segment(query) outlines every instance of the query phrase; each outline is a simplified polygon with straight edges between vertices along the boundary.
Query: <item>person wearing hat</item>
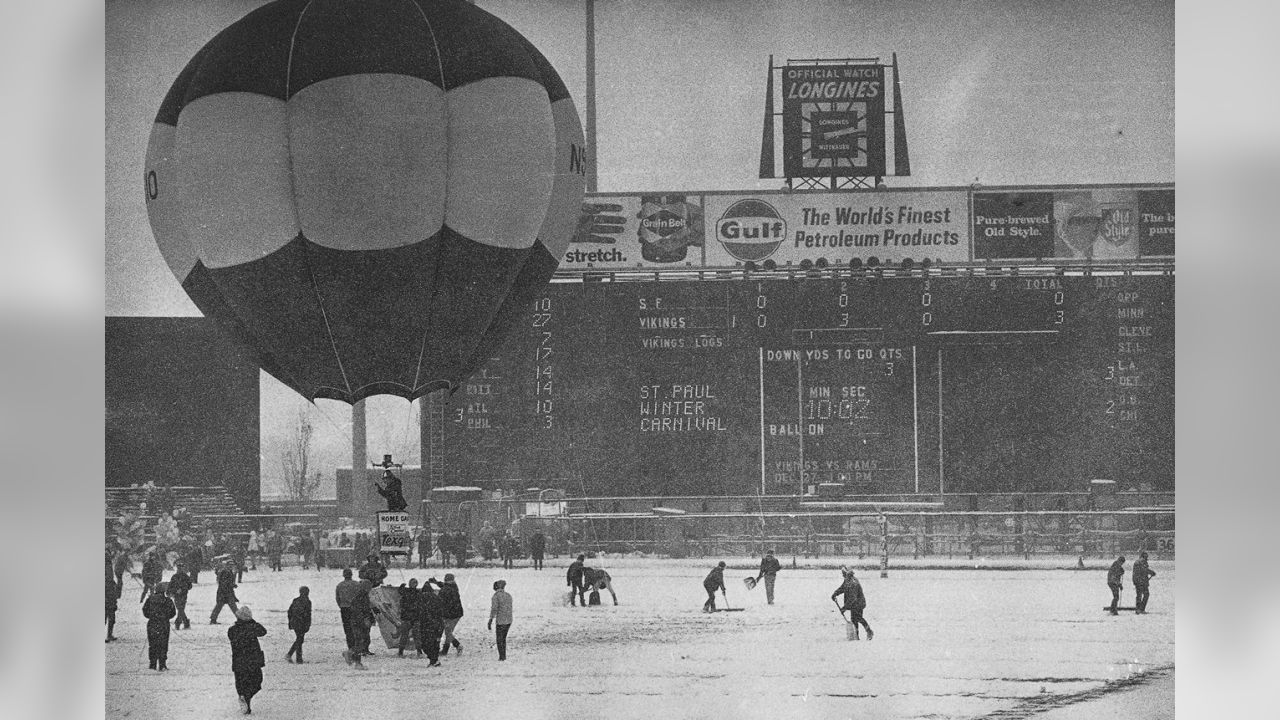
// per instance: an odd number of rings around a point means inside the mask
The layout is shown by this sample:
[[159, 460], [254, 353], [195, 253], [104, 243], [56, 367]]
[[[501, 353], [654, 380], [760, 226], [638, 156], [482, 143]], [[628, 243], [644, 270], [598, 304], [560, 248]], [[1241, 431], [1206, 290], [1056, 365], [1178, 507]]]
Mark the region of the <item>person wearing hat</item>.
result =
[[227, 634], [231, 648], [232, 669], [235, 679], [235, 686], [243, 713], [251, 714], [251, 699], [261, 690], [265, 663], [265, 656], [257, 639], [267, 634], [265, 627], [255, 621], [250, 607], [246, 605], [238, 608], [235, 614], [237, 621], [228, 629]]
[[831, 594], [831, 598], [834, 602], [836, 597], [843, 595], [843, 604], [839, 604], [842, 617], [845, 610], [850, 613], [849, 621], [854, 624], [854, 639], [858, 639], [858, 626], [860, 625], [865, 628], [868, 640], [873, 640], [874, 632], [863, 615], [867, 603], [864, 592], [852, 569], [842, 567], [843, 583]]
[[774, 594], [776, 575], [781, 569], [781, 565], [774, 555], [774, 551], [769, 548], [761, 561], [760, 568], [756, 579], [757, 583], [763, 577], [765, 587], [767, 604], [774, 605]]
[[493, 583], [494, 594], [491, 599], [491, 610], [488, 622], [487, 628], [493, 631], [495, 619], [497, 621], [496, 636], [496, 642], [500, 662], [506, 660], [507, 640], [508, 633], [513, 620], [513, 600], [511, 595], [505, 591], [506, 581], [501, 579]]
[[176, 563], [176, 570], [168, 582], [168, 593], [174, 604], [177, 612], [174, 622], [174, 629], [177, 630], [190, 628], [190, 621], [185, 612], [189, 592], [193, 585], [192, 580], [186, 570], [186, 564], [183, 560]]
[[1117, 607], [1119, 602], [1122, 588], [1122, 580], [1125, 572], [1124, 565], [1126, 558], [1120, 555], [1111, 565], [1108, 570], [1107, 581], [1108, 586], [1112, 594], [1112, 600], [1109, 610], [1110, 614], [1117, 615], [1118, 613]]
[[288, 628], [295, 632], [295, 640], [286, 655], [286, 660], [290, 662], [303, 663], [302, 651], [305, 635], [310, 630], [312, 619], [312, 606], [309, 597], [309, 587], [302, 585], [299, 589], [299, 595], [292, 602], [287, 612], [288, 622]]
[[1149, 584], [1150, 578], [1156, 575], [1155, 571], [1150, 570], [1148, 563], [1148, 554], [1144, 551], [1140, 551], [1138, 560], [1132, 565], [1132, 581], [1135, 591], [1135, 614], [1146, 614], [1146, 608], [1149, 598]]
[[234, 592], [236, 585], [236, 571], [228, 559], [223, 559], [216, 572], [217, 587], [215, 601], [215, 606], [210, 617], [210, 624], [218, 624], [217, 620], [223, 607], [228, 606], [234, 614], [238, 608], [238, 599]]
[[447, 655], [450, 647], [455, 647], [460, 655], [462, 651], [462, 645], [454, 635], [454, 630], [464, 613], [459, 591], [453, 573], [446, 573], [443, 582], [439, 582], [432, 578], [428, 579], [428, 583], [435, 583], [439, 589], [439, 593], [443, 631], [443, 640], [440, 650], [440, 655]]
[[576, 559], [568, 568], [566, 576], [566, 583], [571, 589], [570, 595], [571, 605], [577, 605], [580, 599], [581, 605], [585, 607], [587, 603], [585, 595], [587, 587], [584, 581], [584, 569], [585, 555], [579, 554]]
[[147, 600], [143, 605], [142, 612], [147, 619], [147, 629], [149, 669], [163, 671], [167, 671], [167, 654], [170, 636], [169, 622], [177, 613], [172, 601], [167, 594], [168, 584], [161, 582], [156, 584]]
[[716, 567], [712, 569], [703, 582], [703, 586], [708, 595], [708, 599], [704, 604], [702, 611], [706, 613], [716, 612], [716, 599], [715, 594], [718, 590], [723, 592], [725, 589], [724, 577], [723, 577], [726, 566], [725, 561], [720, 561]]

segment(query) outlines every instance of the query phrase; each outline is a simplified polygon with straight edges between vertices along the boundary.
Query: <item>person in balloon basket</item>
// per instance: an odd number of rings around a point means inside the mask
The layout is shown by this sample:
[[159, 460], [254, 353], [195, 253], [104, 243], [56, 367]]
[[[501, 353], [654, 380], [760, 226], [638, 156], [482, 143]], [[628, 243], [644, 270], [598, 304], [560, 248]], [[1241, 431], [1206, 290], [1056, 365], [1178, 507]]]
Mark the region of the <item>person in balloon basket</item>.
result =
[[168, 582], [168, 593], [174, 604], [177, 612], [174, 622], [174, 630], [190, 629], [190, 621], [185, 611], [189, 592], [193, 585], [191, 578], [186, 571], [186, 562], [180, 561], [176, 564], [176, 571], [170, 578]]
[[157, 584], [143, 606], [142, 613], [147, 619], [147, 629], [149, 669], [163, 671], [167, 671], [167, 657], [170, 634], [169, 621], [175, 617], [176, 610], [172, 601], [167, 595], [168, 585], [162, 582]]
[[236, 571], [229, 561], [224, 560], [220, 565], [216, 573], [217, 587], [215, 599], [215, 605], [210, 618], [210, 624], [218, 624], [218, 618], [224, 605], [229, 607], [234, 614], [238, 608], [238, 599], [234, 591], [237, 586], [235, 581]]
[[1126, 559], [1124, 556], [1119, 556], [1111, 565], [1108, 570], [1107, 581], [1108, 586], [1112, 594], [1112, 601], [1108, 611], [1113, 615], [1118, 615], [1118, 608], [1122, 586], [1122, 582], [1125, 571], [1124, 566]]
[[242, 711], [246, 714], [252, 714], [251, 703], [252, 699], [262, 688], [265, 657], [258, 639], [268, 634], [266, 628], [254, 620], [251, 608], [247, 606], [241, 606], [236, 612], [237, 621], [228, 629], [227, 634], [231, 649], [232, 670], [235, 678], [235, 688], [239, 698]]
[[496, 642], [499, 660], [503, 662], [506, 658], [508, 632], [513, 620], [513, 600], [511, 595], [505, 591], [506, 581], [501, 579], [493, 583], [494, 594], [491, 599], [491, 610], [487, 626], [490, 631], [494, 629], [495, 619], [497, 623], [496, 634]]
[[587, 603], [585, 595], [587, 587], [584, 581], [584, 569], [585, 555], [579, 554], [574, 562], [568, 567], [566, 575], [566, 584], [571, 588], [570, 595], [571, 605], [577, 605], [580, 599], [581, 605], [585, 607]]
[[1149, 598], [1149, 580], [1157, 574], [1149, 568], [1147, 552], [1141, 550], [1138, 560], [1132, 565], [1132, 580], [1135, 590], [1135, 614], [1146, 614], [1146, 608]]
[[428, 583], [433, 583], [437, 585], [441, 608], [443, 640], [440, 650], [440, 655], [447, 655], [451, 646], [457, 649], [458, 655], [462, 653], [463, 647], [459, 640], [454, 636], [454, 630], [464, 613], [459, 591], [453, 574], [449, 573], [444, 576], [443, 582], [437, 581], [433, 578], [428, 579]]
[[848, 568], [842, 568], [843, 582], [831, 595], [833, 602], [838, 596], [843, 596], [843, 602], [840, 606], [842, 617], [844, 612], [849, 612], [849, 622], [854, 625], [854, 639], [858, 639], [858, 626], [865, 628], [868, 640], [873, 640], [874, 632], [864, 616], [864, 612], [867, 604], [865, 594], [852, 569]]
[[763, 577], [765, 587], [767, 604], [774, 605], [774, 594], [776, 578], [777, 573], [781, 570], [781, 564], [774, 555], [774, 551], [769, 548], [761, 561], [760, 568], [755, 581], [759, 581]]
[[294, 632], [295, 639], [285, 657], [288, 662], [304, 663], [302, 650], [305, 637], [311, 626], [312, 618], [312, 605], [309, 596], [309, 587], [302, 585], [299, 589], [299, 595], [292, 602], [287, 612], [288, 628]]
[[715, 593], [718, 591], [725, 591], [724, 573], [727, 565], [724, 561], [720, 561], [716, 567], [712, 569], [703, 582], [704, 589], [707, 593], [708, 597], [702, 609], [704, 613], [716, 612], [716, 600]]

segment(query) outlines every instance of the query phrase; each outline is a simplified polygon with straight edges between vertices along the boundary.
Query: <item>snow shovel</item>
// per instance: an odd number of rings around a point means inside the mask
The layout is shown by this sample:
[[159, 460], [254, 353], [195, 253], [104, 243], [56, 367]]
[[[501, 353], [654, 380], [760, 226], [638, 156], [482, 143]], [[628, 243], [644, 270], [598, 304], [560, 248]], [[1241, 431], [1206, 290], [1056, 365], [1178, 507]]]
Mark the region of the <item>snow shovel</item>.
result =
[[747, 590], [752, 590], [757, 584], [756, 578], [752, 577], [746, 577], [742, 579]]

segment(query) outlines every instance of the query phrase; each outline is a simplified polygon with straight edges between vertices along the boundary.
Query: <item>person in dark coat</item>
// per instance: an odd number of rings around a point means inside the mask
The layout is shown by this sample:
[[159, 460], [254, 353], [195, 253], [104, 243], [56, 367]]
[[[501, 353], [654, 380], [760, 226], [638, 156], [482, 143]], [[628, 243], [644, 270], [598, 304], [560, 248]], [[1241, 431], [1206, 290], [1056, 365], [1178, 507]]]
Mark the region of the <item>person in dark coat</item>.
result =
[[167, 584], [162, 582], [156, 585], [147, 601], [143, 604], [142, 613], [147, 619], [147, 629], [149, 669], [163, 671], [167, 671], [167, 655], [170, 636], [169, 622], [177, 613], [172, 601], [167, 594]]
[[368, 579], [357, 580], [358, 588], [351, 602], [351, 609], [353, 628], [356, 638], [356, 644], [357, 656], [371, 656], [375, 653], [370, 650], [371, 640], [371, 629], [376, 622], [369, 594], [374, 586]]
[[530, 552], [535, 570], [542, 570], [546, 547], [546, 536], [540, 531], [534, 533], [530, 539]]
[[756, 578], [757, 582], [763, 577], [765, 586], [767, 603], [771, 605], [774, 603], [774, 594], [776, 575], [781, 569], [781, 565], [774, 555], [773, 550], [766, 550], [766, 555], [762, 558], [759, 572]]
[[121, 595], [121, 588], [115, 577], [114, 570], [114, 558], [109, 549], [106, 554], [105, 591], [105, 619], [107, 626], [107, 632], [105, 642], [111, 642], [117, 639], [114, 635], [114, 628], [118, 606], [118, 600]]
[[443, 582], [439, 582], [432, 578], [428, 579], [428, 583], [433, 583], [437, 584], [440, 599], [443, 635], [443, 640], [440, 650], [440, 655], [447, 655], [451, 646], [457, 648], [458, 654], [462, 653], [463, 646], [454, 635], [453, 631], [464, 614], [460, 593], [455, 581], [454, 574], [445, 574]]
[[148, 552], [143, 565], [141, 576], [143, 587], [139, 603], [144, 603], [149, 593], [153, 592], [156, 585], [161, 582], [163, 574], [164, 565], [157, 552], [153, 550]]
[[360, 621], [356, 615], [357, 609], [355, 605], [356, 597], [365, 591], [362, 583], [352, 579], [353, 574], [351, 568], [343, 568], [343, 580], [335, 587], [335, 599], [340, 611], [347, 648], [344, 652], [344, 657], [348, 663], [363, 667], [360, 657], [357, 626]]
[[593, 597], [598, 601], [599, 595], [598, 590], [607, 590], [610, 594], [613, 600], [614, 606], [619, 605], [616, 594], [612, 587], [611, 576], [606, 570], [597, 568], [584, 567], [583, 572], [583, 584], [591, 589]]
[[422, 585], [418, 600], [418, 626], [416, 630], [418, 637], [419, 649], [426, 654], [431, 666], [436, 667], [440, 666], [439, 659], [441, 638], [443, 631], [443, 605], [440, 597], [431, 586], [432, 579]]
[[240, 700], [242, 711], [246, 714], [251, 714], [251, 700], [261, 689], [263, 681], [263, 668], [265, 664], [265, 656], [261, 648], [258, 638], [265, 636], [268, 631], [263, 626], [254, 620], [251, 609], [246, 605], [239, 608], [236, 612], [237, 621], [228, 629], [227, 634], [231, 648], [232, 669], [235, 679], [235, 687]]
[[189, 592], [193, 584], [190, 577], [187, 573], [185, 562], [178, 561], [175, 574], [168, 580], [168, 593], [173, 602], [177, 612], [174, 623], [174, 630], [190, 629], [190, 621], [185, 612]]
[[200, 571], [204, 569], [204, 552], [202, 548], [199, 544], [193, 544], [186, 557], [187, 565], [193, 585], [198, 584], [198, 578]]
[[859, 625], [865, 628], [868, 640], [872, 640], [875, 634], [864, 616], [866, 601], [865, 594], [853, 571], [847, 568], [842, 570], [843, 582], [830, 596], [834, 601], [837, 596], [843, 595], [843, 603], [841, 607], [841, 615], [847, 610], [850, 614], [850, 622], [855, 625], [854, 631], [856, 640]]
[[574, 562], [568, 567], [566, 575], [566, 583], [571, 589], [570, 595], [571, 605], [576, 605], [580, 599], [582, 606], [586, 606], [586, 585], [583, 581], [583, 576], [585, 555], [579, 554]]
[[402, 481], [390, 471], [387, 467], [384, 471], [383, 481], [386, 485], [381, 485], [375, 482], [375, 487], [378, 493], [387, 500], [387, 510], [393, 512], [403, 512], [407, 507], [407, 502], [403, 496]]
[[1108, 570], [1107, 583], [1112, 595], [1112, 601], [1109, 610], [1110, 614], [1114, 615], [1118, 615], [1118, 607], [1122, 585], [1123, 576], [1125, 572], [1124, 568], [1125, 556], [1120, 556], [1117, 560], [1112, 563]]
[[431, 534], [428, 529], [424, 528], [419, 531], [417, 539], [418, 568], [426, 568], [428, 559], [432, 556], [432, 545]]
[[725, 585], [723, 576], [726, 566], [725, 561], [720, 561], [716, 567], [712, 569], [703, 582], [704, 589], [706, 590], [708, 597], [702, 609], [705, 614], [716, 611], [716, 591], [725, 591]]
[[283, 537], [278, 533], [274, 531], [269, 531], [266, 543], [266, 551], [268, 555], [268, 561], [270, 570], [279, 572], [282, 571], [282, 556], [285, 550]]
[[423, 655], [422, 636], [418, 632], [421, 594], [418, 589], [418, 582], [417, 578], [411, 578], [407, 585], [401, 584], [398, 588], [398, 594], [400, 614], [400, 622], [398, 626], [399, 645], [398, 650], [398, 655], [403, 657], [405, 649], [409, 646], [411, 636], [414, 640], [414, 644], [419, 656]]
[[312, 619], [312, 606], [309, 597], [309, 586], [300, 586], [298, 597], [293, 600], [287, 612], [288, 622], [288, 628], [295, 633], [295, 640], [286, 655], [287, 662], [295, 662], [300, 664], [304, 662], [302, 652], [305, 634], [310, 630]]
[[235, 582], [235, 568], [227, 561], [223, 561], [216, 572], [217, 586], [215, 605], [210, 617], [210, 624], [218, 624], [217, 620], [224, 605], [230, 607], [233, 614], [237, 612], [237, 605], [238, 599], [233, 591], [237, 586]]
[[359, 568], [358, 577], [363, 580], [367, 580], [371, 583], [371, 587], [379, 586], [388, 575], [388, 571], [377, 554], [371, 553], [367, 556], [366, 562]]
[[1132, 566], [1132, 580], [1135, 590], [1135, 614], [1146, 614], [1146, 608], [1149, 598], [1149, 586], [1150, 578], [1156, 575], [1155, 571], [1150, 570], [1148, 563], [1148, 553], [1141, 550], [1138, 560]]

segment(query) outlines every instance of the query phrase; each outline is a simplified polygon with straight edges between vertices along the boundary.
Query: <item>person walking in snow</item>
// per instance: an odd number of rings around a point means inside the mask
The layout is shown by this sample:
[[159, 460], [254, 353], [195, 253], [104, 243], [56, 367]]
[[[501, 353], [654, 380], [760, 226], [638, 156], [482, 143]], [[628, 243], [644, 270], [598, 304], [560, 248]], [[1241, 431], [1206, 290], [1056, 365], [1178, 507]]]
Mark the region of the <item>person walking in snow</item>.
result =
[[704, 604], [702, 611], [706, 613], [716, 612], [716, 600], [715, 593], [718, 591], [725, 592], [724, 572], [726, 568], [726, 562], [720, 561], [716, 567], [712, 569], [703, 582], [704, 590], [707, 592], [708, 598]]
[[460, 655], [463, 647], [459, 640], [454, 636], [454, 630], [464, 613], [459, 591], [453, 574], [445, 574], [443, 582], [438, 582], [432, 577], [427, 582], [437, 584], [440, 599], [443, 630], [443, 642], [440, 649], [440, 655], [448, 655], [450, 646], [455, 647]]
[[168, 593], [173, 602], [177, 612], [174, 622], [174, 630], [190, 629], [190, 621], [185, 612], [189, 592], [193, 585], [191, 578], [187, 573], [185, 562], [179, 561], [176, 566], [176, 571], [168, 582]]
[[288, 628], [295, 633], [295, 639], [286, 656], [286, 661], [300, 664], [304, 663], [302, 651], [305, 635], [310, 630], [312, 619], [312, 606], [309, 596], [309, 587], [302, 585], [299, 589], [299, 595], [292, 602], [287, 612], [288, 622]]
[[254, 620], [251, 609], [247, 605], [240, 607], [236, 613], [237, 621], [228, 629], [227, 634], [231, 648], [232, 669], [235, 679], [235, 686], [244, 714], [252, 714], [251, 700], [261, 689], [263, 681], [263, 668], [265, 664], [265, 656], [261, 648], [258, 638], [265, 636], [268, 631], [263, 626]]
[[511, 595], [505, 591], [506, 581], [501, 579], [493, 583], [494, 594], [491, 599], [491, 610], [488, 622], [487, 628], [493, 631], [495, 619], [497, 623], [496, 634], [496, 643], [500, 662], [506, 659], [508, 633], [513, 620], [513, 601]]
[[217, 585], [215, 605], [210, 617], [210, 624], [218, 624], [217, 620], [223, 607], [228, 606], [234, 614], [238, 608], [237, 604], [238, 600], [234, 591], [237, 586], [235, 580], [236, 572], [229, 561], [223, 560], [216, 573]]
[[1112, 594], [1112, 600], [1109, 610], [1110, 614], [1115, 615], [1119, 614], [1117, 608], [1119, 603], [1122, 586], [1122, 582], [1125, 571], [1124, 569], [1125, 557], [1120, 555], [1111, 565], [1108, 570], [1107, 581], [1108, 586]]
[[147, 600], [143, 605], [142, 612], [147, 619], [147, 630], [149, 669], [167, 672], [167, 657], [170, 634], [169, 621], [176, 616], [176, 610], [172, 601], [167, 594], [167, 583], [157, 583]]
[[1148, 563], [1148, 553], [1141, 550], [1138, 560], [1132, 566], [1132, 582], [1135, 589], [1135, 614], [1146, 614], [1146, 608], [1149, 598], [1149, 586], [1150, 578], [1156, 575], [1155, 571], [1150, 570]]
[[833, 601], [839, 596], [843, 595], [843, 602], [840, 606], [842, 616], [845, 611], [849, 612], [849, 620], [854, 626], [854, 638], [858, 640], [858, 626], [860, 625], [865, 628], [868, 640], [872, 640], [875, 634], [863, 615], [867, 604], [865, 594], [852, 569], [842, 568], [843, 582], [831, 595]]

